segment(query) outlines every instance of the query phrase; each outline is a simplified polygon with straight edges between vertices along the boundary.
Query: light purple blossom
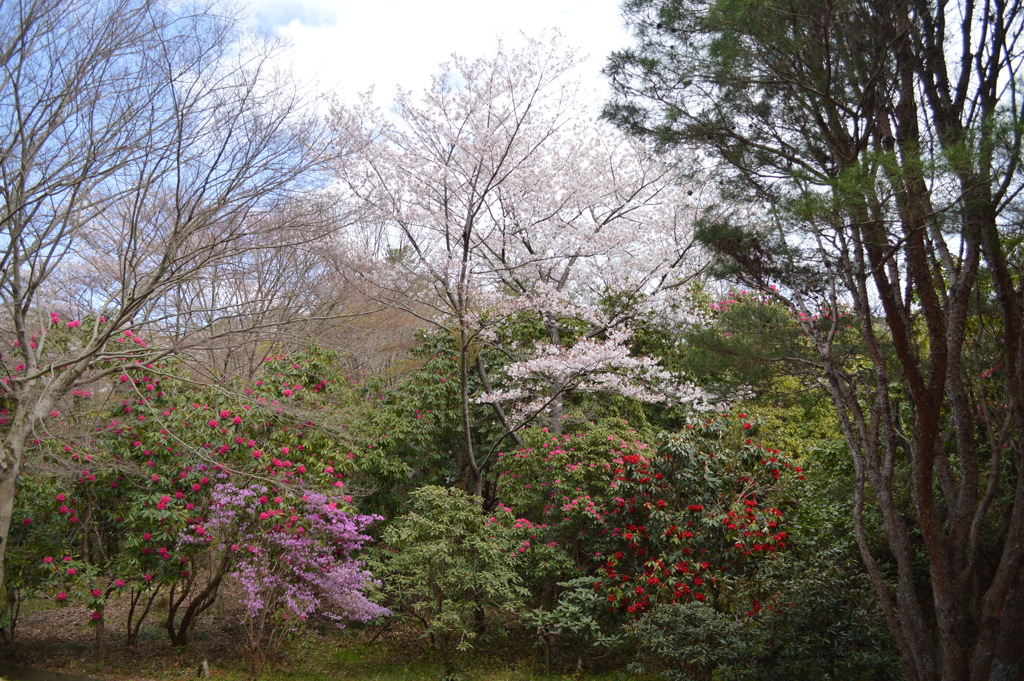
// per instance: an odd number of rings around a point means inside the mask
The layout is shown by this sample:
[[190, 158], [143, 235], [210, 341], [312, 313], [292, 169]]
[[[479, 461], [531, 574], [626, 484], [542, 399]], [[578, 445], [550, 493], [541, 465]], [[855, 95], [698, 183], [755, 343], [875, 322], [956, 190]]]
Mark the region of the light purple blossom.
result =
[[281, 505], [261, 503], [259, 499], [276, 496], [261, 486], [237, 487], [231, 484], [219, 484], [214, 489], [205, 528], [208, 539], [185, 534], [182, 543], [215, 542], [219, 551], [231, 552], [233, 559], [232, 575], [242, 587], [247, 615], [254, 617], [267, 609], [282, 613], [285, 620], [296, 626], [315, 614], [330, 619], [342, 626], [347, 621], [367, 621], [390, 612], [368, 599], [364, 591], [374, 583], [373, 576], [353, 556], [370, 538], [362, 532], [381, 516], [349, 515], [340, 501], [315, 492], [305, 491], [286, 512]]

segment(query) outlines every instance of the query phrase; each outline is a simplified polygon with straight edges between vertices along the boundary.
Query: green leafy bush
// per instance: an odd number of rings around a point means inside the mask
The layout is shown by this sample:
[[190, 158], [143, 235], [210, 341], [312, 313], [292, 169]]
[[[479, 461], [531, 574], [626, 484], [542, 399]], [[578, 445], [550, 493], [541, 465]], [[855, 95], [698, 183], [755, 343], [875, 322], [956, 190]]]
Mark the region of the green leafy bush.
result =
[[381, 579], [392, 610], [404, 614], [421, 625], [424, 634], [440, 652], [446, 674], [454, 669], [458, 653], [472, 650], [476, 639], [483, 633], [484, 613], [489, 609], [506, 612], [516, 612], [527, 595], [516, 569], [519, 560], [516, 534], [501, 523], [491, 520], [481, 507], [479, 499], [459, 490], [426, 485], [410, 493], [410, 512], [394, 520], [381, 535], [386, 548], [370, 566], [375, 576]]
[[629, 627], [629, 633], [638, 648], [637, 670], [660, 670], [668, 681], [787, 681], [794, 679], [842, 679], [846, 681], [888, 681], [902, 678], [897, 655], [863, 572], [839, 551], [818, 553], [812, 561], [778, 560], [763, 579], [778, 589], [755, 615], [725, 612], [697, 602], [668, 603], [659, 605]]

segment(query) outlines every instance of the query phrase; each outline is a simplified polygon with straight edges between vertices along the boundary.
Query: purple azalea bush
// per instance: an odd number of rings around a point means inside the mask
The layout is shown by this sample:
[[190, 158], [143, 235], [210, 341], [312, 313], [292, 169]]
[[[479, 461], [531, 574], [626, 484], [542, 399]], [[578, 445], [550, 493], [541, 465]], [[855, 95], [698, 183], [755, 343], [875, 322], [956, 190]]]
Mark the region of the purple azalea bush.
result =
[[348, 621], [366, 621], [391, 613], [369, 599], [364, 592], [376, 582], [362, 563], [352, 556], [371, 538], [362, 532], [381, 516], [348, 514], [342, 501], [314, 491], [304, 491], [300, 496], [276, 494], [261, 486], [238, 487], [232, 484], [220, 484], [213, 490], [207, 521], [182, 539], [186, 542], [205, 541], [215, 545], [216, 550], [232, 553], [232, 575], [242, 587], [246, 613], [251, 620], [272, 613], [279, 616], [289, 629], [315, 615], [331, 619], [341, 626]]

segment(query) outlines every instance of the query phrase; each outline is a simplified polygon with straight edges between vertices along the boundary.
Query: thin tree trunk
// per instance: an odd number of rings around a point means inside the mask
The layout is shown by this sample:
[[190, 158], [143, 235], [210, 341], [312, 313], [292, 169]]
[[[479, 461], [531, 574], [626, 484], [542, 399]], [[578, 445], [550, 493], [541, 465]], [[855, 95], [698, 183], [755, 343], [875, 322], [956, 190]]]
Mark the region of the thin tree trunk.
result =
[[149, 594], [142, 612], [135, 616], [138, 604], [142, 597], [143, 592], [132, 589], [130, 596], [130, 607], [128, 615], [126, 619], [126, 647], [133, 648], [136, 646], [140, 629], [147, 616], [156, 597], [162, 589], [159, 587], [149, 589]]
[[13, 514], [15, 499], [16, 480], [20, 463], [20, 454], [13, 456], [9, 456], [8, 461], [12, 462], [11, 467], [6, 470], [0, 471], [0, 603], [8, 602], [6, 580], [6, 551]]
[[105, 625], [104, 608], [100, 607], [97, 611], [101, 615], [95, 622], [95, 632], [96, 654], [97, 661], [102, 664], [106, 661], [107, 650], [105, 634]]

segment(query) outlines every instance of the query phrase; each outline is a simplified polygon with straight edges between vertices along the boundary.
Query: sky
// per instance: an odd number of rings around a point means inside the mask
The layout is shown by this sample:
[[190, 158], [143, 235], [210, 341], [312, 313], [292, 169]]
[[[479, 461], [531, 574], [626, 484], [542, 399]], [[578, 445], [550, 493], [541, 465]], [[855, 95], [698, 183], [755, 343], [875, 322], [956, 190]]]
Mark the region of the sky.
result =
[[335, 94], [342, 102], [352, 102], [373, 86], [375, 102], [387, 106], [399, 86], [416, 92], [428, 87], [430, 79], [453, 52], [469, 58], [485, 57], [493, 54], [500, 39], [506, 46], [515, 47], [522, 33], [538, 38], [553, 29], [560, 31], [566, 44], [589, 56], [578, 72], [583, 86], [604, 92], [608, 89], [600, 72], [610, 51], [627, 46], [630, 42], [620, 14], [620, 0], [269, 0], [247, 0], [253, 17], [264, 31], [280, 35], [290, 43], [285, 59], [302, 79], [307, 79], [316, 92]]

